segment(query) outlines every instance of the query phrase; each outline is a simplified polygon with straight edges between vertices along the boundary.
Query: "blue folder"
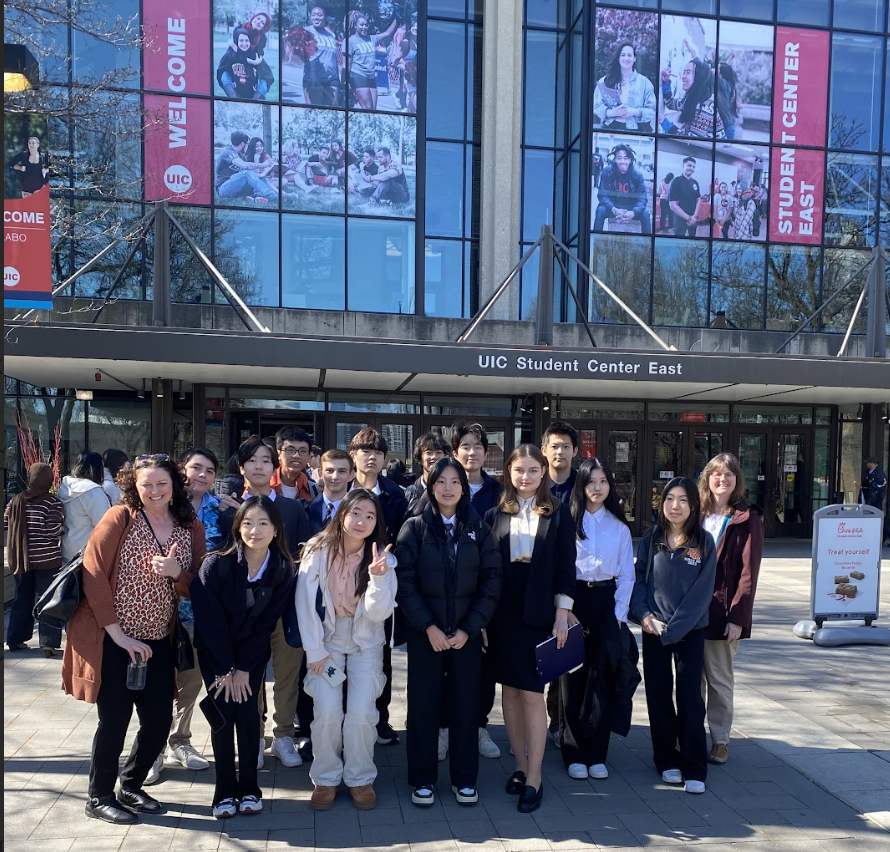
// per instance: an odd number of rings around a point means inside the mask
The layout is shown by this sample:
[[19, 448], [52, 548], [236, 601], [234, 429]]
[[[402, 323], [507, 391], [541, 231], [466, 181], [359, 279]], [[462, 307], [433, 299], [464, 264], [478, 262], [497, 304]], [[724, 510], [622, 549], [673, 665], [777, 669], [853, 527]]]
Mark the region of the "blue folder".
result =
[[566, 643], [562, 649], [557, 649], [557, 637], [552, 637], [536, 646], [536, 659], [539, 684], [542, 686], [581, 666], [585, 660], [583, 629], [579, 623], [569, 628]]

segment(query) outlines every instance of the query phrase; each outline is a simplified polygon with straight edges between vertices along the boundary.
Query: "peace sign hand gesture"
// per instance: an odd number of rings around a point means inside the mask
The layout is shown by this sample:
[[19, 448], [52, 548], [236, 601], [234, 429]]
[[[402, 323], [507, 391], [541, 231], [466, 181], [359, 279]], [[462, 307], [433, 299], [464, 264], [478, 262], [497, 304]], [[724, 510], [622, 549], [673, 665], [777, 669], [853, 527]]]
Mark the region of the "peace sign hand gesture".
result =
[[392, 545], [388, 544], [383, 552], [378, 555], [377, 544], [372, 542], [372, 561], [369, 566], [369, 573], [376, 576], [383, 576], [388, 569], [388, 558]]

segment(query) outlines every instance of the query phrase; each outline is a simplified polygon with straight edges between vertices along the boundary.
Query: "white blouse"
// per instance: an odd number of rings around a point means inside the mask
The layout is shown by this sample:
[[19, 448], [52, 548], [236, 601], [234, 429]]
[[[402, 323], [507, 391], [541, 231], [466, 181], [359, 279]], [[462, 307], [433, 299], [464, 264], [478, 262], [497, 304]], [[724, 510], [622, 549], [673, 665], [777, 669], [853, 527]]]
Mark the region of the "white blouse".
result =
[[535, 496], [525, 499], [519, 498], [517, 494], [519, 505], [519, 512], [511, 517], [510, 524], [510, 557], [512, 562], [530, 562], [532, 558], [537, 530], [540, 516], [534, 511], [536, 503]]
[[616, 582], [615, 603], [615, 616], [618, 621], [626, 623], [630, 600], [635, 580], [633, 548], [630, 529], [606, 509], [601, 509], [595, 513], [585, 512], [582, 525], [586, 538], [577, 540], [576, 579], [583, 582], [600, 582], [614, 578]]

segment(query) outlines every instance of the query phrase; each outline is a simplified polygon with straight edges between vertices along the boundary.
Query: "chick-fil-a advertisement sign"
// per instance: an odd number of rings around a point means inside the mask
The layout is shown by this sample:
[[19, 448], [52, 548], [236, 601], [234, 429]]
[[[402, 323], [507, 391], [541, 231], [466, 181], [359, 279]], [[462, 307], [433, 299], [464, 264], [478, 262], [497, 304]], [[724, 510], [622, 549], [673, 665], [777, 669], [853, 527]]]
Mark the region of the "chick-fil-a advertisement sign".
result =
[[152, 0], [144, 4], [144, 28], [146, 43], [143, 51], [145, 88], [177, 94], [210, 94], [211, 41], [210, 36], [210, 0]]

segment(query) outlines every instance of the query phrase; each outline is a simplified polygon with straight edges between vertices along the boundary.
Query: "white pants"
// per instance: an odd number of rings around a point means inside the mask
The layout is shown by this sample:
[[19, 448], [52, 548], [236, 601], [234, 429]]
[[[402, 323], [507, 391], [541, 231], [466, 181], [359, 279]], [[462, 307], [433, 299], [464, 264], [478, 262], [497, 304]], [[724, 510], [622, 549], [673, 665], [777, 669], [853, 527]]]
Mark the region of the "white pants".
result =
[[[315, 785], [338, 786], [343, 780], [349, 788], [373, 783], [377, 775], [374, 754], [378, 713], [375, 702], [387, 681], [383, 673], [383, 646], [363, 651], [353, 642], [352, 619], [337, 617], [334, 636], [324, 645], [334, 665], [347, 674], [345, 685], [332, 688], [324, 678], [308, 669], [304, 683], [305, 692], [314, 699], [314, 719], [311, 726], [311, 737], [314, 759], [308, 774]], [[343, 712], [343, 686], [347, 687], [346, 713]]]
[[733, 717], [734, 678], [733, 661], [739, 645], [739, 640], [731, 642], [723, 640], [705, 640], [702, 682], [702, 694], [706, 703], [708, 724], [710, 731], [712, 744], [729, 744]]

